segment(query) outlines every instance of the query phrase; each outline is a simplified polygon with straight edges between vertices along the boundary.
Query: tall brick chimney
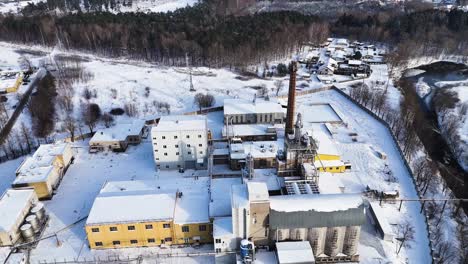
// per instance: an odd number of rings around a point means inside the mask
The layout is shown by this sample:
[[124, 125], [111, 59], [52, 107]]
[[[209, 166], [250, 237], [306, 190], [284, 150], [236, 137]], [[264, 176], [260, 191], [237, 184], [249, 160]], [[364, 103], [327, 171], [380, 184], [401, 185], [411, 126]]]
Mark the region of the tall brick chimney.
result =
[[290, 72], [290, 78], [288, 96], [288, 104], [287, 108], [286, 125], [285, 130], [286, 134], [294, 134], [294, 123], [295, 107], [295, 103], [296, 81], [297, 63], [296, 61], [292, 61], [289, 68]]

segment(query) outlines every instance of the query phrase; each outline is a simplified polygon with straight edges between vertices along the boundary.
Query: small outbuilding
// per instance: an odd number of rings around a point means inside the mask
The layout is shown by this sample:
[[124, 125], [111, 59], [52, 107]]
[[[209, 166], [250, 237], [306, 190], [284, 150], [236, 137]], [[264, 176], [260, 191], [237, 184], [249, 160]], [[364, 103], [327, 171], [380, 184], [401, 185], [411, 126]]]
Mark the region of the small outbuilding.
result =
[[109, 128], [101, 129], [95, 132], [95, 133], [89, 142], [89, 152], [93, 153], [106, 150], [109, 150], [117, 152], [123, 152], [127, 149], [128, 145], [136, 145], [140, 143], [144, 132], [145, 122], [142, 120], [135, 120], [129, 123], [121, 123]]
[[276, 242], [276, 251], [279, 264], [314, 264], [315, 260], [312, 249], [308, 241], [293, 241], [289, 242]]

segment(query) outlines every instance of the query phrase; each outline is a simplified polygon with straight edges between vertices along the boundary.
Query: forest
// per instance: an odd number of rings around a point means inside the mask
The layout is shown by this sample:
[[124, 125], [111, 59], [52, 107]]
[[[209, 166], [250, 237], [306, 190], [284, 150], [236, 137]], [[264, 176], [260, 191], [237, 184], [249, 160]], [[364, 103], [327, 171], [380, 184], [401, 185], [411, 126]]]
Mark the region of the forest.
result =
[[460, 11], [421, 10], [412, 12], [382, 12], [377, 15], [343, 14], [333, 21], [315, 16], [305, 15], [290, 11], [257, 13], [245, 16], [229, 16], [219, 15], [208, 2], [166, 13], [141, 13], [79, 12], [59, 16], [46, 12], [31, 12], [42, 7], [29, 5], [24, 16], [0, 15], [0, 40], [26, 44], [37, 44], [47, 46], [59, 45], [63, 48], [90, 52], [105, 56], [116, 57], [125, 56], [135, 59], [144, 60], [166, 65], [185, 65], [185, 54], [189, 55], [192, 65], [214, 67], [240, 67], [251, 64], [280, 58], [292, 52], [305, 43], [319, 44], [331, 35], [361, 40], [376, 41], [394, 44], [405, 58], [423, 55], [439, 54], [442, 50], [463, 55], [468, 53], [468, 13]]

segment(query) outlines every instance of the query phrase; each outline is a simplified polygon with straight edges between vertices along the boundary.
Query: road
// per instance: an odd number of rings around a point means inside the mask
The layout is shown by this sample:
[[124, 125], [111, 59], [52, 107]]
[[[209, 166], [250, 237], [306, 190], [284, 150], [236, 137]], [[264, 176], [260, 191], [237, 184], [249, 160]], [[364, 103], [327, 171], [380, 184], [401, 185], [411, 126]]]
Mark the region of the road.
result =
[[33, 79], [28, 89], [21, 99], [17, 106], [15, 110], [6, 124], [0, 132], [0, 144], [3, 144], [6, 138], [7, 138], [15, 124], [18, 118], [24, 109], [27, 104], [32, 93], [38, 84], [38, 83], [46, 74], [46, 70], [42, 67], [36, 74], [36, 75]]

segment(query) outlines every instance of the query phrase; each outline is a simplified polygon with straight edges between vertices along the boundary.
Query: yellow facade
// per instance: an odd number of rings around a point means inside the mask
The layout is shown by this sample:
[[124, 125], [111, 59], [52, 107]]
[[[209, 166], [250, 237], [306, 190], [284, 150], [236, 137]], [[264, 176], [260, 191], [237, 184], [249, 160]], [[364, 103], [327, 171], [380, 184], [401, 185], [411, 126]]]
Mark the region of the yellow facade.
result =
[[[346, 168], [344, 164], [342, 164], [338, 166], [330, 166], [318, 167], [317, 169], [321, 172], [341, 173], [345, 172], [346, 170]], [[316, 159], [315, 157], [316, 160], [325, 161], [339, 161], [341, 160], [339, 155], [321, 154], [317, 154]]]
[[317, 161], [317, 159], [322, 160], [340, 160], [340, 156], [338, 155], [322, 154], [318, 153], [316, 159]]
[[95, 249], [130, 247], [143, 247], [158, 246], [162, 244], [172, 245], [173, 244], [189, 244], [197, 242], [204, 243], [212, 243], [212, 223], [193, 224], [181, 225], [172, 223], [174, 221], [161, 221], [159, 222], [140, 222], [120, 224], [90, 225], [85, 226], [90, 248]]
[[44, 181], [45, 182], [39, 182], [27, 183], [27, 187], [31, 187], [35, 189], [34, 190], [39, 200], [40, 199], [48, 199], [52, 197], [52, 188], [49, 188], [48, 184]]
[[338, 173], [342, 173], [346, 171], [344, 170], [346, 170], [344, 165], [340, 166], [332, 167], [320, 167], [317, 169], [321, 172], [327, 172]]

